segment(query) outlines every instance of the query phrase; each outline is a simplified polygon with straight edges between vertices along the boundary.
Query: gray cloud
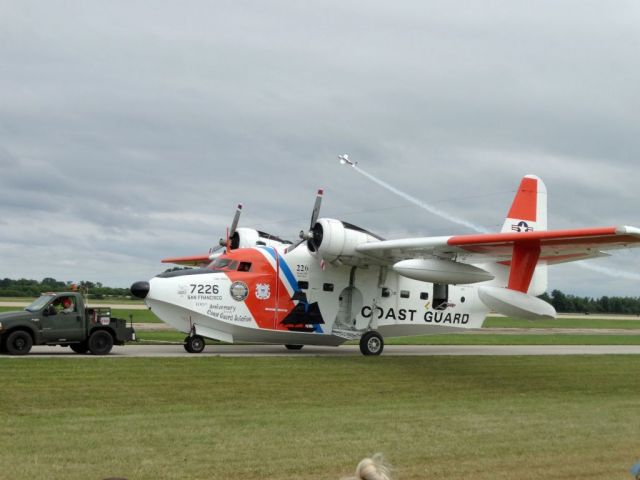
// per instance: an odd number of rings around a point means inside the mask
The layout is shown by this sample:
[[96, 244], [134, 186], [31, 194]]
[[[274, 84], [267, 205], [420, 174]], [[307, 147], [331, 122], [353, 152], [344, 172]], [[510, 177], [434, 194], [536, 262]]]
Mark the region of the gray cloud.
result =
[[[28, 1], [3, 4], [0, 23], [0, 276], [57, 276], [63, 279], [91, 279], [123, 285], [158, 272], [160, 257], [204, 252], [222, 236], [238, 201], [245, 204], [242, 222], [292, 239], [307, 224], [316, 188], [326, 187], [323, 215], [347, 219], [388, 236], [468, 233], [464, 229], [421, 211], [337, 164], [336, 155], [347, 151], [368, 171], [454, 215], [498, 229], [522, 174], [540, 174], [549, 188], [550, 226], [560, 228], [614, 224], [638, 224], [637, 163], [640, 153], [637, 47], [640, 40], [637, 24], [640, 7], [630, 1], [603, 8], [590, 2], [463, 2], [452, 8], [450, 2], [406, 2], [390, 7], [388, 2], [328, 2], [305, 4], [287, 1], [268, 2], [82, 2], [69, 0], [52, 6]], [[636, 294], [633, 285], [568, 265], [552, 269], [552, 286], [583, 294]], [[597, 261], [605, 265], [634, 270], [639, 258], [635, 253]]]

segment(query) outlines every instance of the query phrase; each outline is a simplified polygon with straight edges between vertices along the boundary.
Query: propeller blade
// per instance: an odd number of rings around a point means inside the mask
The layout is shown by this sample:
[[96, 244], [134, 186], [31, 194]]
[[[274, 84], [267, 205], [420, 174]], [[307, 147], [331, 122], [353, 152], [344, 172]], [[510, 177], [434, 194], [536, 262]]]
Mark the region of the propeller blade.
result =
[[220, 239], [219, 244], [222, 247], [226, 247], [228, 252], [230, 250], [229, 245], [229, 239], [235, 234], [241, 213], [242, 209], [242, 204], [238, 204], [232, 223], [230, 228], [227, 228], [227, 234], [226, 239], [222, 238]]
[[218, 246], [218, 247], [210, 249], [209, 254], [209, 260], [213, 260], [218, 257], [224, 253], [226, 253], [226, 251], [224, 247]]
[[242, 209], [242, 204], [238, 204], [232, 223], [230, 229], [229, 235], [231, 238], [234, 234], [236, 230], [238, 224]]
[[316, 222], [318, 218], [323, 194], [323, 189], [319, 189], [317, 193], [317, 194], [311, 218], [310, 229], [312, 229]]
[[293, 244], [288, 246], [285, 250], [285, 254], [286, 254], [292, 251], [305, 241], [305, 239], [303, 236], [300, 240]]

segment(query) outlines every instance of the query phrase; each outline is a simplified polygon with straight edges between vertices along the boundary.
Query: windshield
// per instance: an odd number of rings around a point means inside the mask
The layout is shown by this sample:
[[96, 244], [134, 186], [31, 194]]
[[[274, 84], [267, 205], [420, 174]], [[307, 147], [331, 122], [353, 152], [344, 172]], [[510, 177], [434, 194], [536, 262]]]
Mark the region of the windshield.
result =
[[35, 301], [25, 308], [25, 310], [32, 312], [38, 311], [42, 309], [49, 301], [55, 297], [56, 296], [50, 295], [43, 295], [35, 300]]
[[218, 258], [209, 264], [208, 268], [215, 271], [232, 271], [237, 269], [238, 263], [237, 261], [226, 258]]

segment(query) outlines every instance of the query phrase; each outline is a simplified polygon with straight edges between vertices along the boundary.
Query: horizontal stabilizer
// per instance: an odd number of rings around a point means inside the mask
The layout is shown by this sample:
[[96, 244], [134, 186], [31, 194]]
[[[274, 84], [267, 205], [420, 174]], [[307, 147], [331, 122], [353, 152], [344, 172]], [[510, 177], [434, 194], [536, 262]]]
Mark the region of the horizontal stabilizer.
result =
[[481, 286], [479, 289], [479, 297], [486, 306], [496, 312], [507, 316], [531, 320], [552, 319], [556, 318], [556, 311], [550, 304], [534, 296], [517, 291], [499, 287]]

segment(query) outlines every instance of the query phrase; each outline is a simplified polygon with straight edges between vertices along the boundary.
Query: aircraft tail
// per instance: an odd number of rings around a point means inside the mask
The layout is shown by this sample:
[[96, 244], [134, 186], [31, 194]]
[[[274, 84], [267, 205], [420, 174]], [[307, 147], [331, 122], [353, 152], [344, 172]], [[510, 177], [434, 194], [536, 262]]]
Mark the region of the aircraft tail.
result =
[[547, 193], [545, 185], [541, 179], [534, 175], [526, 175], [522, 179], [504, 223], [501, 232], [505, 233], [510, 232], [542, 231], [547, 230]]
[[[522, 178], [519, 186], [502, 228], [501, 233], [515, 233], [547, 230], [547, 191], [544, 182], [538, 177], [534, 175], [527, 175]], [[526, 259], [521, 258], [516, 261], [516, 254], [514, 250], [514, 259], [512, 263], [516, 262], [518, 271], [511, 272], [513, 265], [494, 264], [489, 270], [497, 277], [492, 283], [495, 285], [521, 291], [535, 296], [540, 295], [546, 291], [548, 283], [547, 263], [536, 259], [537, 264], [529, 266], [535, 268], [529, 282], [528, 274], [520, 272], [526, 270]], [[527, 255], [524, 251], [517, 256]]]

